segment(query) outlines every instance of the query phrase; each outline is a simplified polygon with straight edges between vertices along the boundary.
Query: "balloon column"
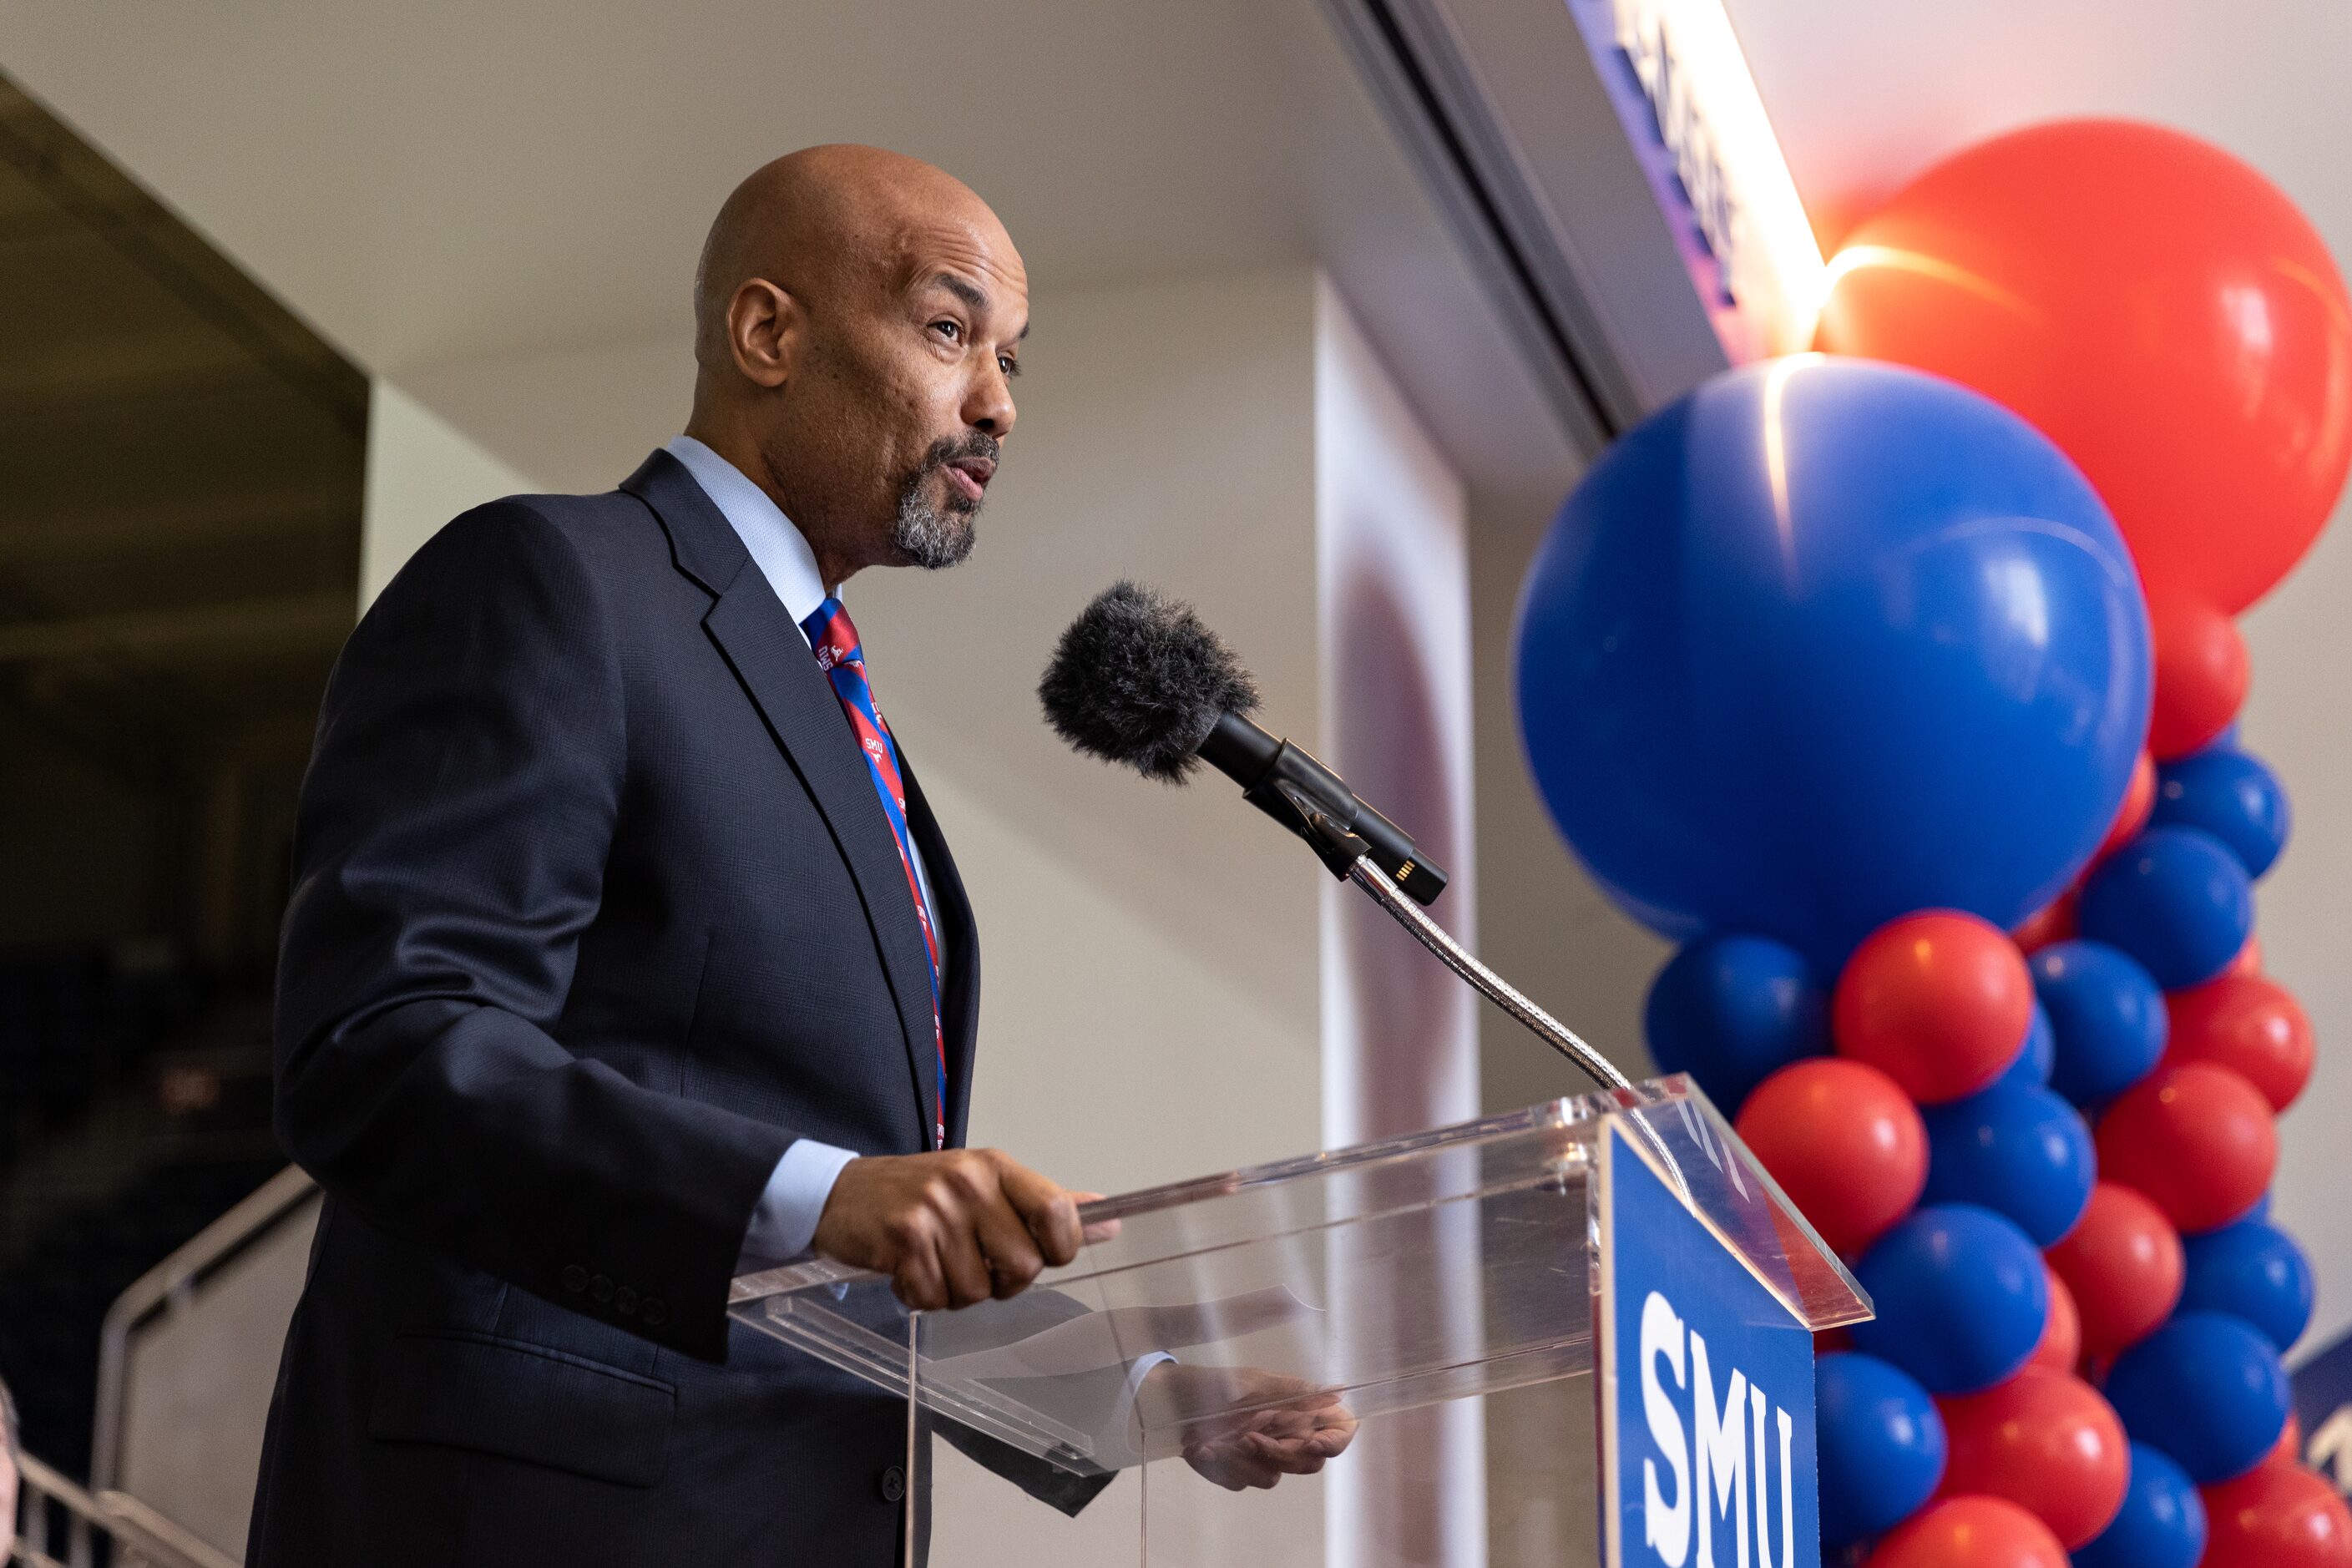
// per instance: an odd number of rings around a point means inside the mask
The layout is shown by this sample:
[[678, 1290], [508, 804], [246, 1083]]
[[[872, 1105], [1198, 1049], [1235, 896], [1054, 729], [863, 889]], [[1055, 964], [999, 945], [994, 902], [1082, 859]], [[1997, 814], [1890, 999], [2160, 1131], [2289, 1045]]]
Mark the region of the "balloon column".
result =
[[2289, 811], [2275, 776], [2234, 742], [2248, 661], [2231, 618], [2285, 574], [2325, 521], [2352, 460], [2352, 303], [2316, 236], [2259, 175], [2200, 142], [2147, 126], [2079, 121], [2017, 133], [1960, 154], [1903, 190], [1834, 260], [1820, 354], [1727, 372], [1629, 432], [1570, 496], [1528, 574], [1517, 637], [1518, 701], [1529, 764], [1554, 818], [1600, 886], [1632, 915], [1685, 944], [1653, 984], [1644, 1025], [1661, 1068], [1692, 1073], [1872, 1294], [1879, 1315], [1819, 1363], [1820, 1482], [1824, 1543], [1875, 1568], [2352, 1566], [2352, 1516], [2295, 1461], [2281, 1357], [2310, 1316], [2310, 1266], [2266, 1215], [2275, 1124], [2312, 1071], [2313, 1031], [2291, 994], [2261, 973], [2249, 891], [2285, 845]]

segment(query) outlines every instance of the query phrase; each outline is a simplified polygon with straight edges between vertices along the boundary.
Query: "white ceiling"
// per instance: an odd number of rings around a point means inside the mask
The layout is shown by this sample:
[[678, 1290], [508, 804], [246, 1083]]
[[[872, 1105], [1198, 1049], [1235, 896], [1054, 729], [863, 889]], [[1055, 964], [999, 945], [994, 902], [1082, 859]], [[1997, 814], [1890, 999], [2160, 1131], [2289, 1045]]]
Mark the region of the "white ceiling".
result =
[[[425, 366], [683, 334], [690, 268], [709, 217], [733, 182], [769, 156], [814, 141], [873, 141], [935, 160], [965, 178], [999, 208], [1024, 250], [1038, 293], [1101, 281], [1322, 259], [1328, 264], [1451, 455], [1475, 484], [1509, 494], [1556, 497], [1573, 469], [1570, 452], [1310, 0], [994, 0], [982, 7], [944, 0], [676, 0], [660, 6], [606, 0], [562, 6], [513, 0], [123, 1], [96, 13], [78, 0], [9, 0], [0, 67], [102, 147], [367, 368], [398, 377]], [[1050, 347], [1050, 314], [1040, 313], [1037, 347]]]

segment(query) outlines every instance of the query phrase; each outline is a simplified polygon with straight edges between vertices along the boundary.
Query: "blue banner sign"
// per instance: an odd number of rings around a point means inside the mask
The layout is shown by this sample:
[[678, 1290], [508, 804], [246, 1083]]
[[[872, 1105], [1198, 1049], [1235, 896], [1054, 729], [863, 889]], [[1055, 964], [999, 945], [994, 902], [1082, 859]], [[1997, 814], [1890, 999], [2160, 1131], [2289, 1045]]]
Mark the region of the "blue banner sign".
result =
[[2291, 1375], [2294, 1406], [2303, 1435], [2303, 1461], [2333, 1482], [2339, 1493], [2352, 1497], [2352, 1333], [2343, 1336], [2303, 1363]]
[[1623, 1132], [1613, 1123], [1605, 1141], [1597, 1198], [1601, 1269], [1599, 1367], [1604, 1479], [1604, 1560], [1609, 1568], [1820, 1568], [1812, 1336], [1683, 1203]]

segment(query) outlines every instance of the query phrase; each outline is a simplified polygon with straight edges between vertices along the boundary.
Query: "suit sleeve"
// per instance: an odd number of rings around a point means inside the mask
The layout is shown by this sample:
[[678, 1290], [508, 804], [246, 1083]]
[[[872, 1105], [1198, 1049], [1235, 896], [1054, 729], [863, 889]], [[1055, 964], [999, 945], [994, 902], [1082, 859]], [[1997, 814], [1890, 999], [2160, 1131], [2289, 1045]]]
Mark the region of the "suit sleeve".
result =
[[[1047, 1412], [1062, 1425], [1094, 1436], [1112, 1465], [1133, 1463], [1127, 1427], [1139, 1373], [1171, 1357], [1156, 1354], [1082, 1373], [988, 1379], [988, 1385], [1021, 1404]], [[1060, 1463], [1050, 1462], [947, 1416], [933, 1415], [929, 1419], [933, 1433], [979, 1465], [1067, 1516], [1076, 1517], [1115, 1479], [1115, 1469], [1067, 1452]], [[1095, 1310], [1056, 1290], [1039, 1289], [977, 1310], [987, 1312], [992, 1338], [1003, 1343], [1028, 1338]]]
[[575, 1057], [550, 1034], [570, 988], [581, 935], [595, 915], [625, 783], [625, 698], [605, 606], [573, 541], [527, 504], [508, 500], [466, 514], [434, 538], [393, 582], [351, 637], [331, 680], [298, 819], [292, 894], [283, 934], [276, 1045], [278, 1132], [286, 1147], [335, 1199], [385, 1232], [445, 1250], [533, 1292], [708, 1360], [724, 1359], [727, 1287], [754, 1207], [793, 1135], [735, 1112], [644, 1089], [604, 1064]]

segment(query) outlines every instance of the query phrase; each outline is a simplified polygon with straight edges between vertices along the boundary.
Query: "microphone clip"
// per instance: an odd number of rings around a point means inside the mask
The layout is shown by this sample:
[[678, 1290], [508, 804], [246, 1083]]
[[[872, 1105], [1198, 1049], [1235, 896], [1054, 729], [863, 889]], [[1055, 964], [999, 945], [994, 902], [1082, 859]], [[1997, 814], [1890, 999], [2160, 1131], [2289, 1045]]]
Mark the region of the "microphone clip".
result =
[[[1289, 781], [1277, 779], [1267, 793], [1277, 796], [1293, 819], [1286, 823], [1302, 837], [1337, 879], [1348, 880], [1355, 866], [1370, 850], [1369, 841], [1353, 832], [1349, 824], [1332, 816], [1303, 789]], [[1254, 802], [1279, 818], [1284, 813], [1259, 797]]]
[[[1226, 712], [1199, 748], [1199, 755], [1242, 785], [1244, 799], [1307, 841], [1336, 876], [1345, 879], [1356, 856], [1365, 855], [1418, 905], [1431, 904], [1447, 885], [1446, 873], [1428, 861], [1410, 837], [1302, 747], [1271, 735], [1241, 715]], [[1357, 847], [1346, 860], [1338, 858], [1341, 841]]]

